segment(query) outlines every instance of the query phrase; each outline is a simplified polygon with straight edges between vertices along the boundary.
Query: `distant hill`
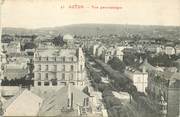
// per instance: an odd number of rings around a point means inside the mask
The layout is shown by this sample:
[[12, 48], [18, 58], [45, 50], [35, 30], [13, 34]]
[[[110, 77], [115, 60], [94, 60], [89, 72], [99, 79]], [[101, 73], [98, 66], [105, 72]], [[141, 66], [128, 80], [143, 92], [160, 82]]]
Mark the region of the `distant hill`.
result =
[[52, 35], [64, 34], [68, 33], [76, 35], [104, 35], [115, 34], [123, 36], [126, 36], [128, 33], [133, 34], [139, 34], [143, 35], [156, 37], [160, 36], [164, 37], [168, 39], [180, 39], [180, 27], [178, 26], [152, 26], [134, 25], [129, 25], [111, 24], [75, 24], [73, 25], [64, 26], [60, 27], [56, 27], [44, 28], [35, 29], [29, 30], [31, 29], [15, 28], [3, 28], [3, 33], [10, 34], [41, 34], [54, 34]]

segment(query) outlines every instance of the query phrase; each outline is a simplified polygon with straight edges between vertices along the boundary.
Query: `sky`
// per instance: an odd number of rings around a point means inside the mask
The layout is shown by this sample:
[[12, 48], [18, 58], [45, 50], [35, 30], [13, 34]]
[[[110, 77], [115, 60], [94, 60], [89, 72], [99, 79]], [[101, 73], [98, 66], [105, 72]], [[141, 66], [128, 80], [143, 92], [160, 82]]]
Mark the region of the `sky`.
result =
[[[34, 28], [51, 27], [68, 25], [73, 24], [95, 23], [108, 24], [129, 24], [152, 25], [167, 25], [180, 26], [180, 0], [5, 0], [5, 1], [2, 7], [2, 27], [11, 27], [30, 28]], [[80, 5], [85, 8], [68, 8], [73, 5]], [[110, 9], [110, 7], [115, 7], [120, 9]], [[105, 7], [104, 10], [100, 8]]]

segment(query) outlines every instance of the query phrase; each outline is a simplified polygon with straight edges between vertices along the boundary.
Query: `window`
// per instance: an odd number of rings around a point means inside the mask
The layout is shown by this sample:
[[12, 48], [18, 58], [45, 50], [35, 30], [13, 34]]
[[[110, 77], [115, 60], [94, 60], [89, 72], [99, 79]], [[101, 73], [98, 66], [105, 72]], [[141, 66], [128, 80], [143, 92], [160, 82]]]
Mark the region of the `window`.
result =
[[41, 65], [38, 65], [38, 70], [41, 71]]
[[71, 71], [74, 71], [74, 67], [75, 66], [71, 65]]
[[41, 80], [41, 73], [38, 73], [38, 80]]
[[80, 68], [81, 72], [83, 70], [83, 66], [81, 64]]
[[57, 71], [57, 65], [54, 65], [54, 71]]
[[46, 69], [47, 72], [48, 70], [48, 66], [47, 64], [45, 69]]
[[63, 62], [65, 62], [65, 57], [63, 57]]
[[39, 61], [41, 61], [41, 57], [39, 57]]
[[72, 56], [71, 61], [73, 62], [74, 61]]
[[54, 59], [55, 62], [57, 60], [55, 56]]
[[73, 72], [70, 76], [70, 79], [72, 82], [73, 78]]
[[49, 58], [47, 56], [46, 58], [47, 62]]
[[44, 86], [49, 86], [49, 82], [44, 82]]
[[65, 80], [65, 75], [66, 74], [62, 73], [62, 80]]
[[48, 73], [46, 73], [45, 76], [45, 80], [48, 80]]
[[57, 85], [57, 79], [52, 79], [52, 85], [55, 86]]
[[38, 82], [38, 86], [41, 86], [41, 82]]
[[65, 71], [65, 65], [61, 66], [63, 67], [62, 70]]

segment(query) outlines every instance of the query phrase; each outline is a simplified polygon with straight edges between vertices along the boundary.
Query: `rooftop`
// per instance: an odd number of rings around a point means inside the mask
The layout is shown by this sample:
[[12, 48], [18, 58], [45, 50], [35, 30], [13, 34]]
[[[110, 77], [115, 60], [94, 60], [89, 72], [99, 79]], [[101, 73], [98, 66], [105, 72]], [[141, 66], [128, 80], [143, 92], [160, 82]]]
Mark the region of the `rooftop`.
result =
[[23, 90], [25, 91], [22, 91], [22, 93], [18, 94], [10, 99], [11, 100], [8, 100], [4, 106], [4, 107], [6, 110], [4, 114], [4, 116], [36, 116], [39, 110], [40, 104], [42, 103], [42, 99], [36, 95], [31, 92], [27, 90]]
[[67, 34], [63, 36], [63, 40], [73, 40], [74, 39], [72, 35], [68, 34]]
[[[52, 116], [57, 116], [61, 114], [61, 109], [63, 109], [63, 107], [67, 107], [68, 101], [68, 96], [69, 92], [73, 93], [74, 94], [73, 97], [73, 107], [77, 107], [79, 105], [83, 106], [83, 100], [89, 96], [87, 95], [78, 89], [73, 85], [68, 85], [70, 86], [66, 86], [60, 89], [56, 92], [47, 97], [43, 102], [42, 106], [39, 113], [40, 116], [45, 116], [43, 115], [49, 116], [47, 115]], [[71, 90], [72, 89], [74, 90]]]
[[55, 49], [49, 49], [37, 50], [38, 55], [41, 57], [55, 57], [59, 56], [63, 57], [64, 56], [69, 57], [76, 56], [77, 50], [75, 49], [67, 49], [69, 48], [65, 49], [66, 48], [57, 49], [53, 48]]

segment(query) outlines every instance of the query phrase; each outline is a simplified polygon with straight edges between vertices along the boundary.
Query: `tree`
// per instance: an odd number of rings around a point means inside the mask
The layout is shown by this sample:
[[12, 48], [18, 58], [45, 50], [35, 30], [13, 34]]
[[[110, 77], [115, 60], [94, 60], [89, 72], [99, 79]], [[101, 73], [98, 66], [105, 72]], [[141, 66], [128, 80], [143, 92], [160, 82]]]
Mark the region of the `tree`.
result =
[[36, 48], [36, 45], [34, 43], [30, 42], [27, 43], [26, 42], [23, 48], [24, 50], [27, 49], [31, 49]]
[[63, 41], [63, 36], [60, 35], [56, 37], [52, 40], [52, 43], [56, 46], [62, 46], [66, 43]]
[[137, 64], [137, 61], [134, 60], [138, 60], [138, 57], [134, 54], [125, 54], [123, 58], [123, 62], [124, 62], [126, 66], [132, 66]]
[[115, 57], [112, 57], [114, 58], [109, 61], [108, 60], [108, 65], [109, 63], [111, 67], [116, 70], [120, 71], [121, 73], [124, 72], [126, 66], [125, 65], [119, 58]]

